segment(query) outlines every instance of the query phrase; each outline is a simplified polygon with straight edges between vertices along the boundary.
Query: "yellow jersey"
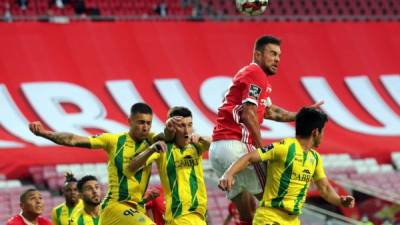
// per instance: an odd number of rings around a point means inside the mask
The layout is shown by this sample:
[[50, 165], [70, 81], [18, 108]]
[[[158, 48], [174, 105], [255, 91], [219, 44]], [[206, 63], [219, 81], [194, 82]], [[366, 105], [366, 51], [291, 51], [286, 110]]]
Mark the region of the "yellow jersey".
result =
[[89, 138], [92, 149], [96, 149], [101, 148], [105, 150], [108, 155], [108, 192], [102, 203], [101, 208], [104, 209], [109, 203], [116, 202], [129, 202], [138, 205], [143, 205], [143, 196], [147, 188], [147, 187], [151, 173], [151, 165], [145, 167], [138, 171], [134, 174], [129, 171], [128, 167], [134, 157], [149, 147], [153, 143], [154, 133], [150, 133], [147, 139], [140, 142], [133, 140], [128, 133], [113, 134], [109, 133], [103, 133], [103, 134]]
[[80, 199], [76, 206], [72, 208], [68, 207], [65, 202], [53, 208], [51, 214], [52, 224], [55, 225], [69, 225], [73, 222], [73, 218], [76, 214], [77, 212], [83, 208], [83, 201]]
[[82, 209], [78, 211], [74, 218], [74, 223], [71, 224], [74, 225], [98, 225], [99, 223], [99, 217], [93, 217], [90, 215], [86, 213], [86, 212], [82, 207]]
[[162, 186], [164, 191], [166, 202], [166, 208], [165, 217], [166, 221], [171, 221], [177, 217], [192, 213], [194, 212], [199, 214], [204, 220], [207, 207], [207, 196], [203, 173], [202, 160], [202, 153], [206, 150], [204, 146], [198, 144], [197, 146], [190, 144], [183, 148], [178, 147], [172, 143], [167, 143], [167, 151], [162, 153], [153, 153], [145, 163], [150, 166], [152, 161], [156, 160], [157, 165]]
[[307, 191], [312, 180], [316, 181], [325, 177], [326, 177], [323, 167], [323, 163], [319, 154], [315, 150], [311, 149], [307, 152], [303, 150], [296, 138], [286, 138], [279, 142], [275, 142], [266, 148], [257, 150], [263, 162], [264, 161], [268, 161], [267, 172], [267, 179], [262, 200], [260, 204], [261, 207], [265, 206], [282, 209], [292, 214], [296, 215], [301, 214], [301, 210], [306, 198]]

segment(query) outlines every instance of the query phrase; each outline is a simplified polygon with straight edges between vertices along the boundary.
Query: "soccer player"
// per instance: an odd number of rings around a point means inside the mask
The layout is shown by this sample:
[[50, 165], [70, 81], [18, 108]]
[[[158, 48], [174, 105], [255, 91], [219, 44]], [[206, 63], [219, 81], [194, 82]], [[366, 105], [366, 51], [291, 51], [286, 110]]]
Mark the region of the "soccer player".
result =
[[69, 225], [73, 222], [72, 219], [75, 214], [83, 207], [83, 203], [79, 197], [79, 193], [77, 187], [77, 180], [72, 173], [65, 173], [65, 180], [63, 189], [62, 189], [65, 200], [65, 202], [57, 206], [52, 209], [51, 217], [53, 225]]
[[45, 218], [41, 216], [44, 210], [44, 202], [41, 193], [36, 189], [29, 189], [25, 191], [20, 195], [20, 201], [21, 213], [9, 219], [6, 225], [29, 225], [33, 224], [40, 225], [53, 225], [50, 221]]
[[136, 171], [145, 165], [149, 165], [155, 160], [157, 165], [166, 201], [166, 208], [165, 219], [167, 225], [206, 225], [205, 217], [207, 206], [207, 197], [203, 174], [202, 161], [203, 154], [209, 147], [210, 141], [203, 137], [193, 134], [192, 121], [192, 114], [190, 110], [184, 107], [173, 107], [168, 114], [168, 118], [170, 118], [178, 116], [182, 118], [175, 126], [175, 136], [172, 142], [167, 142], [166, 149], [160, 147], [150, 148], [139, 155], [132, 160], [131, 167], [132, 171]]
[[[277, 38], [270, 36], [262, 36], [256, 41], [253, 52], [253, 62], [239, 70], [233, 79], [232, 84], [226, 94], [222, 104], [218, 110], [216, 123], [213, 132], [209, 155], [213, 169], [215, 170], [218, 176], [221, 176], [232, 163], [245, 154], [263, 146], [260, 130], [260, 126], [264, 119], [269, 119], [283, 122], [294, 121], [296, 113], [287, 111], [273, 104], [270, 98], [272, 87], [267, 77], [274, 75], [277, 71], [280, 60], [281, 51], [280, 46], [281, 41]], [[259, 200], [262, 196], [262, 190], [265, 183], [265, 169], [262, 164], [256, 164], [247, 168], [237, 175], [236, 182], [227, 197], [234, 202], [239, 212], [242, 225], [251, 224], [255, 209], [254, 194]], [[313, 105], [312, 107], [318, 107], [322, 102]]]
[[96, 177], [91, 175], [86, 175], [79, 180], [77, 184], [78, 189], [83, 202], [83, 209], [79, 210], [74, 219], [74, 223], [71, 225], [98, 225], [99, 223], [100, 210], [101, 196], [101, 190]]
[[352, 196], [339, 196], [329, 182], [325, 174], [322, 160], [318, 152], [314, 148], [318, 146], [322, 140], [324, 133], [324, 126], [327, 121], [326, 114], [313, 108], [302, 108], [296, 116], [296, 138], [286, 138], [278, 142], [271, 144], [264, 148], [259, 148], [255, 151], [248, 153], [242, 157], [231, 166], [220, 179], [219, 187], [227, 191], [231, 191], [235, 175], [240, 171], [246, 168], [250, 164], [268, 160], [267, 179], [263, 197], [256, 211], [253, 221], [254, 225], [276, 224], [285, 225], [293, 225], [300, 224], [298, 216], [301, 212], [309, 186], [313, 179], [322, 197], [328, 202], [336, 206], [346, 207], [350, 208], [354, 207], [355, 201]]
[[32, 132], [37, 135], [43, 137], [61, 145], [81, 147], [96, 149], [104, 149], [108, 156], [108, 174], [109, 190], [101, 206], [100, 224], [109, 225], [132, 224], [155, 224], [141, 211], [142, 197], [146, 190], [151, 170], [150, 166], [145, 167], [133, 174], [128, 167], [132, 158], [150, 146], [155, 146], [155, 134], [150, 132], [152, 121], [152, 109], [146, 103], [137, 103], [132, 105], [128, 121], [130, 128], [128, 132], [112, 134], [110, 133], [104, 133], [100, 135], [91, 137], [84, 137], [69, 133], [59, 132], [55, 132], [44, 129], [40, 122], [36, 122], [30, 123], [29, 127]]

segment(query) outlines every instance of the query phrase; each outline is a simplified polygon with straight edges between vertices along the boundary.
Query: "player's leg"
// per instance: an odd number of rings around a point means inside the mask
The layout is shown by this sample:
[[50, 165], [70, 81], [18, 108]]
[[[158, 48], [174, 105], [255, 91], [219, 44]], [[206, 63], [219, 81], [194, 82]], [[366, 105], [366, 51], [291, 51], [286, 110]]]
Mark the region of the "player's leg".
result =
[[189, 213], [191, 214], [184, 215], [177, 218], [171, 221], [166, 223], [166, 225], [206, 225], [206, 222], [204, 218], [198, 214], [196, 213]]
[[151, 225], [155, 225], [155, 223], [143, 213], [137, 210], [136, 207], [132, 206], [122, 203], [111, 203], [103, 209], [102, 209], [100, 217], [100, 225], [119, 225], [124, 224]]
[[[252, 219], [255, 211], [255, 200], [252, 195], [262, 194], [263, 190], [259, 177], [261, 177], [260, 171], [253, 166], [250, 166], [236, 175], [235, 176], [235, 182], [232, 187], [231, 191], [226, 196], [233, 201], [237, 207], [242, 224], [251, 224]], [[239, 141], [233, 140], [214, 141], [211, 145], [209, 155], [212, 166], [216, 172], [218, 177], [221, 177], [231, 164], [237, 160], [242, 156], [252, 150], [249, 146]]]
[[254, 198], [252, 194], [246, 191], [242, 191], [242, 192], [238, 194], [238, 195], [231, 199], [232, 201], [235, 205], [238, 211], [241, 223], [241, 225], [252, 225], [251, 221], [253, 220], [254, 214], [256, 210], [256, 203]]

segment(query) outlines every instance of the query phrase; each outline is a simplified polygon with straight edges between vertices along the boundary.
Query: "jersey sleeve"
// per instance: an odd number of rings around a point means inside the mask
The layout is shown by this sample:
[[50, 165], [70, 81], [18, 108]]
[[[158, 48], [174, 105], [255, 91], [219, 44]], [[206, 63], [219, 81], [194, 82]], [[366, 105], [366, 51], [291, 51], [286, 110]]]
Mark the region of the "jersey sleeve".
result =
[[146, 166], [150, 165], [152, 162], [160, 158], [161, 156], [161, 154], [157, 152], [153, 153], [146, 161]]
[[115, 138], [115, 136], [109, 133], [104, 133], [102, 134], [90, 137], [89, 138], [91, 149], [98, 149], [102, 148], [103, 149], [107, 152], [109, 152], [110, 146], [112, 146], [112, 144]]
[[274, 160], [276, 156], [276, 149], [275, 144], [271, 144], [263, 148], [258, 148], [257, 151], [262, 161], [265, 161]]
[[326, 177], [326, 175], [323, 167], [323, 163], [321, 158], [319, 154], [320, 153], [314, 152], [316, 154], [312, 154], [315, 156], [316, 160], [316, 166], [315, 171], [313, 176], [313, 180], [316, 181]]
[[265, 88], [265, 83], [261, 78], [259, 74], [255, 71], [253, 70], [248, 72], [248, 73], [241, 81], [242, 99], [242, 103], [249, 102], [258, 105], [258, 102]]

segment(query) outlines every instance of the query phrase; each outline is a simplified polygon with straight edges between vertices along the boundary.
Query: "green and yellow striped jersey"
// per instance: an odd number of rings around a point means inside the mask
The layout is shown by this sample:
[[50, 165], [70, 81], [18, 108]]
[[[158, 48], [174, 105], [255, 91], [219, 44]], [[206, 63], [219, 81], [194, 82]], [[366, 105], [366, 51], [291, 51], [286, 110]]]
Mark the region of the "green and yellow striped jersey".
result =
[[165, 217], [166, 221], [170, 221], [180, 216], [195, 212], [205, 218], [205, 216], [207, 205], [207, 194], [203, 175], [202, 158], [202, 154], [206, 149], [200, 145], [195, 146], [190, 144], [183, 148], [182, 149], [171, 143], [167, 143], [167, 151], [163, 153], [155, 153], [148, 158], [147, 165], [151, 165], [152, 161], [156, 160], [157, 165], [166, 201], [166, 208]]
[[92, 217], [91, 215], [87, 214], [85, 210], [82, 207], [82, 209], [78, 211], [73, 220], [75, 222], [70, 225], [98, 225], [99, 223], [99, 217]]
[[79, 201], [75, 207], [71, 208], [68, 207], [65, 202], [57, 206], [52, 209], [51, 216], [52, 224], [55, 225], [69, 225], [73, 222], [73, 218], [76, 214], [77, 212], [83, 208], [83, 204], [82, 200], [79, 200]]
[[305, 200], [308, 189], [312, 179], [316, 181], [325, 177], [325, 173], [323, 167], [323, 163], [320, 156], [315, 150], [311, 149], [307, 152], [303, 150], [296, 138], [286, 138], [279, 142], [276, 142], [270, 145], [266, 148], [257, 150], [260, 156], [263, 161], [268, 161], [267, 178], [263, 197], [260, 206], [265, 206], [284, 209], [286, 211], [297, 215], [301, 213], [301, 210]]
[[133, 173], [129, 171], [128, 167], [133, 157], [134, 157], [149, 147], [153, 143], [154, 133], [149, 134], [148, 138], [139, 143], [132, 139], [128, 133], [115, 134], [103, 133], [103, 134], [89, 138], [92, 150], [93, 149], [101, 148], [105, 150], [108, 155], [108, 192], [104, 200], [103, 200], [101, 208], [104, 209], [110, 203], [123, 201], [141, 205], [143, 200], [143, 194], [145, 193], [151, 173], [151, 166], [147, 166], [133, 174]]

